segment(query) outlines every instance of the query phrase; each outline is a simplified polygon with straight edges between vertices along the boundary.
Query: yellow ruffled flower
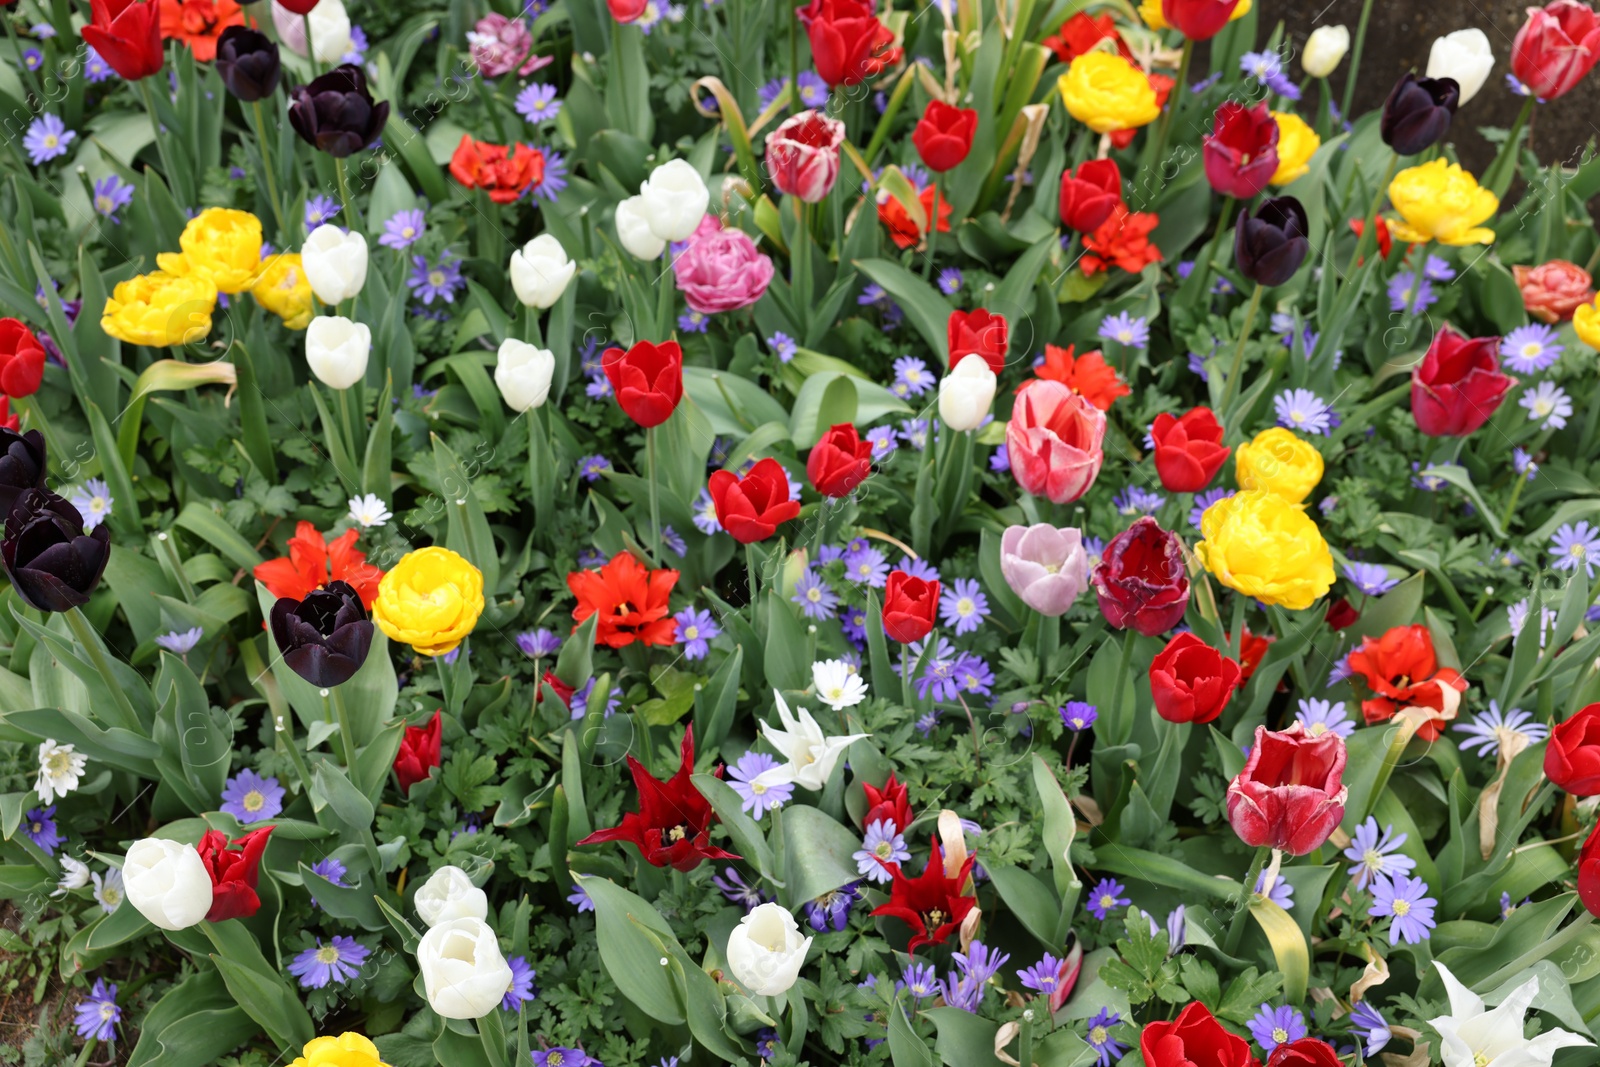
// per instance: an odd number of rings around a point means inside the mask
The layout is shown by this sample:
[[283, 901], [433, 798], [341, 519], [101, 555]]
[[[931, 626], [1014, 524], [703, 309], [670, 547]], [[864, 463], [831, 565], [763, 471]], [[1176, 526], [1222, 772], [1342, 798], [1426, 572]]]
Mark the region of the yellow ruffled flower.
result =
[[118, 283], [104, 306], [101, 323], [104, 332], [127, 343], [163, 347], [203, 341], [210, 332], [217, 295], [216, 286], [205, 278], [170, 274], [164, 271], [155, 271]]
[[374, 621], [389, 638], [412, 646], [419, 655], [435, 656], [451, 652], [474, 628], [484, 606], [482, 573], [462, 556], [438, 545], [407, 553], [381, 580], [373, 609]]
[[221, 293], [235, 294], [250, 288], [261, 269], [262, 223], [251, 213], [234, 209], [208, 208], [189, 221], [180, 237], [181, 255], [162, 253], [157, 256], [158, 265], [169, 273], [197, 275], [211, 281]]
[[[1138, 14], [1151, 30], [1159, 31], [1170, 28], [1163, 15], [1161, 0], [1142, 0], [1138, 8]], [[1235, 21], [1247, 15], [1252, 8], [1253, 0], [1242, 0], [1230, 17], [1229, 21]]]
[[1311, 127], [1298, 116], [1292, 113], [1271, 112], [1279, 130], [1278, 154], [1279, 164], [1270, 181], [1271, 185], [1282, 186], [1291, 183], [1308, 172], [1309, 163], [1321, 144], [1320, 138]]
[[1596, 299], [1575, 309], [1572, 321], [1576, 334], [1582, 342], [1592, 348], [1600, 350], [1600, 296]]
[[1292, 504], [1302, 503], [1319, 482], [1324, 472], [1324, 460], [1314, 446], [1284, 427], [1273, 427], [1258, 433], [1253, 440], [1238, 447], [1236, 451], [1236, 478], [1241, 489], [1268, 491]]
[[1093, 50], [1073, 60], [1067, 72], [1058, 78], [1058, 88], [1070, 115], [1099, 134], [1141, 127], [1153, 121], [1160, 113], [1156, 93], [1145, 73], [1134, 64], [1118, 55]]
[[1210, 506], [1202, 516], [1202, 540], [1194, 549], [1205, 568], [1224, 585], [1256, 600], [1294, 610], [1303, 610], [1327, 593], [1335, 580], [1331, 554], [1315, 523], [1297, 506], [1270, 492], [1258, 489], [1241, 491]]
[[1472, 174], [1441, 158], [1400, 171], [1389, 184], [1389, 199], [1403, 219], [1388, 223], [1395, 240], [1410, 243], [1422, 243], [1432, 240], [1448, 245], [1487, 244], [1494, 241], [1494, 232], [1481, 224], [1495, 216], [1500, 201], [1492, 191], [1482, 188]]
[[250, 291], [259, 304], [271, 313], [278, 315], [290, 330], [305, 330], [314, 315], [313, 292], [303, 268], [301, 255], [297, 253], [280, 253], [269, 256]]
[[347, 1032], [337, 1037], [328, 1036], [315, 1038], [304, 1046], [303, 1054], [291, 1063], [289, 1067], [388, 1067], [380, 1058], [379, 1050], [366, 1036], [352, 1032]]

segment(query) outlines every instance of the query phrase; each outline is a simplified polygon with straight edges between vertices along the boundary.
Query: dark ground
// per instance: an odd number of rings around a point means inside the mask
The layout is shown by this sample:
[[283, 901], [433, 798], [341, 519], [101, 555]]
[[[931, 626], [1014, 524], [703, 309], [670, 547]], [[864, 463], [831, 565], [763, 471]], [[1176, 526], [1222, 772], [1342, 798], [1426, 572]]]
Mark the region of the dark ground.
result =
[[[1489, 36], [1496, 63], [1480, 93], [1459, 112], [1449, 134], [1465, 166], [1479, 173], [1493, 157], [1494, 148], [1477, 133], [1479, 126], [1510, 127], [1524, 100], [1507, 89], [1503, 76], [1510, 71], [1511, 44], [1525, 17], [1526, 3], [1519, 0], [1380, 0], [1373, 5], [1353, 108], [1356, 114], [1380, 107], [1393, 84], [1408, 68], [1424, 72], [1433, 39], [1455, 30], [1477, 26]], [[1537, 107], [1532, 120], [1534, 149], [1543, 160], [1572, 159], [1591, 138], [1600, 139], [1600, 70], [1598, 66], [1571, 93]], [[1361, 12], [1362, 0], [1258, 0], [1262, 5], [1262, 37], [1271, 29], [1270, 18], [1282, 19], [1298, 53], [1308, 32], [1323, 24], [1345, 24], [1354, 38]], [[1350, 61], [1348, 56], [1330, 79], [1338, 98], [1342, 98]], [[1297, 81], [1301, 74], [1297, 58], [1292, 72]]]

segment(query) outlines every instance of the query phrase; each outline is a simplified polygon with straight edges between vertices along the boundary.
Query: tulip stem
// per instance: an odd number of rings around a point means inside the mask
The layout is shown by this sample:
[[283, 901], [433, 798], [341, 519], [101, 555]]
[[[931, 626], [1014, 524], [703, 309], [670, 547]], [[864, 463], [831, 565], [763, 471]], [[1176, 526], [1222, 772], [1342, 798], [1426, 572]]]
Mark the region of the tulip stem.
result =
[[1224, 952], [1229, 956], [1235, 956], [1245, 928], [1245, 918], [1248, 914], [1248, 905], [1255, 891], [1254, 887], [1272, 851], [1270, 847], [1264, 845], [1258, 847], [1245, 878], [1240, 895], [1236, 902], [1235, 911], [1230, 924], [1225, 943]]
[[356, 747], [345, 700], [340, 687], [334, 685], [331, 689], [331, 701], [340, 731], [342, 747], [344, 751], [346, 768], [353, 782], [356, 776]]
[[1239, 378], [1242, 372], [1245, 347], [1258, 314], [1265, 287], [1258, 281], [1254, 287], [1244, 318], [1228, 375], [1221, 406], [1225, 412], [1238, 392]]
[[306, 57], [314, 77], [320, 74], [319, 64], [313, 39], [311, 23], [308, 13], [302, 16], [306, 47]]
[[656, 449], [656, 427], [650, 427], [645, 430], [649, 504], [652, 534], [652, 551], [654, 555], [654, 562], [659, 566], [663, 558], [662, 548]]
[[1360, 63], [1373, 5], [1373, 0], [1364, 0], [1350, 59], [1340, 113], [1342, 117], [1349, 115], [1357, 82]]
[[70, 628], [110, 691], [121, 726], [143, 736], [146, 732], [123, 687], [123, 683], [115, 675], [102, 645], [79, 607], [73, 606], [64, 613]]
[[1496, 156], [1484, 173], [1481, 186], [1494, 192], [1496, 196], [1503, 196], [1515, 176], [1517, 168], [1517, 147], [1522, 132], [1532, 115], [1536, 99], [1530, 92]]
[[271, 153], [269, 147], [261, 101], [257, 100], [252, 103], [252, 113], [262, 160], [270, 208], [278, 228], [278, 235], [280, 239], [288, 234], [283, 215]]
[[136, 83], [152, 124], [153, 135], [163, 167], [164, 177], [170, 187], [176, 177], [166, 149], [167, 139], [162, 133], [162, 128], [149, 78], [140, 78]]
[[1132, 665], [1136, 631], [1130, 626], [1123, 632], [1123, 641], [1112, 693], [1111, 705], [1109, 711], [1115, 724], [1113, 744], [1124, 744], [1132, 732], [1132, 718], [1125, 718], [1121, 713], [1125, 688]]
[[282, 738], [285, 750], [299, 777], [303, 794], [310, 795], [312, 776], [299, 747], [290, 723], [285, 721], [285, 717], [279, 715], [275, 720], [275, 733]]
[[[1353, 274], [1365, 255], [1378, 247], [1376, 221], [1391, 178], [1395, 172], [1399, 159], [1399, 154], [1391, 151], [1384, 175], [1378, 184], [1364, 220], [1363, 230], [1358, 239], [1355, 251], [1344, 272], [1345, 279]], [[1357, 297], [1362, 286], [1346, 286], [1353, 294], [1350, 299]], [[1341, 291], [1341, 302], [1345, 299]]]
[[[1194, 42], [1186, 37], [1183, 43], [1175, 85], [1155, 131], [1148, 156], [1148, 166], [1154, 173], [1159, 174], [1172, 123], [1185, 94], [1192, 57]], [[1143, 206], [1148, 206], [1149, 200], [1141, 197]]]
[[1528, 480], [1528, 475], [1513, 472], [1515, 481], [1510, 498], [1502, 515], [1500, 525], [1509, 538], [1511, 520], [1524, 487]]
[[931, 278], [931, 273], [935, 256], [939, 216], [942, 175], [935, 174], [933, 185], [932, 209], [929, 219], [926, 256], [923, 273], [925, 279]]
[[1231, 623], [1231, 631], [1227, 636], [1234, 658], [1242, 667], [1243, 661], [1242, 654], [1246, 598], [1241, 594], [1236, 594], [1233, 599]]
[[338, 188], [346, 222], [351, 229], [359, 231], [362, 225], [359, 214], [351, 197], [347, 178], [345, 160], [335, 156], [334, 164]]
[[751, 622], [754, 626], [756, 622], [757, 588], [757, 581], [758, 571], [755, 559], [753, 544], [746, 543], [745, 549], [749, 603], [751, 608]]
[[173, 571], [174, 577], [185, 600], [191, 604], [196, 600], [196, 591], [184, 571], [171, 536], [165, 532], [161, 532], [156, 535], [157, 540]]

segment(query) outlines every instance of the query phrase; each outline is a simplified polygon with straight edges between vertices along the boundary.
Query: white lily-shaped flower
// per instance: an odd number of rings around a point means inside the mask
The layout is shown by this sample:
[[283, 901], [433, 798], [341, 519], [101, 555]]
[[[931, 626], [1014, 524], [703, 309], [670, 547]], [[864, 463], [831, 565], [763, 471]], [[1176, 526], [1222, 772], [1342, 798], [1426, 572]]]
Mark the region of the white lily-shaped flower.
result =
[[776, 729], [763, 723], [763, 730], [770, 744], [789, 761], [794, 783], [810, 790], [821, 790], [825, 785], [840, 755], [855, 741], [869, 735], [861, 734], [828, 737], [807, 709], [800, 708], [798, 719], [793, 715], [781, 695], [774, 689], [775, 704], [783, 729]]
[[859, 704], [867, 698], [868, 690], [865, 681], [849, 662], [842, 659], [832, 659], [813, 663], [812, 670], [813, 683], [819, 700], [835, 710], [839, 710]]
[[1563, 1048], [1593, 1045], [1588, 1039], [1559, 1028], [1550, 1029], [1529, 1040], [1524, 1038], [1524, 1016], [1539, 992], [1539, 981], [1536, 975], [1514, 990], [1495, 1009], [1489, 1010], [1482, 999], [1459, 982], [1444, 965], [1434, 961], [1449, 995], [1451, 1014], [1431, 1020], [1431, 1024], [1441, 1037], [1440, 1054], [1445, 1067], [1550, 1067], [1555, 1052]]

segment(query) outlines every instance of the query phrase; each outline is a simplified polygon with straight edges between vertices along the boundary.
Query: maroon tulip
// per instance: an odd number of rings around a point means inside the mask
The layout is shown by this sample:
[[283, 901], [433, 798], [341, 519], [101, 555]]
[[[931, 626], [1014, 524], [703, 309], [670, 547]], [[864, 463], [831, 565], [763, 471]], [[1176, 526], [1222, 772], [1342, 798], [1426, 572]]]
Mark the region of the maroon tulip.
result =
[[1152, 662], [1148, 673], [1157, 714], [1170, 723], [1208, 723], [1218, 718], [1242, 679], [1238, 661], [1225, 657], [1190, 631], [1175, 636]]
[[1225, 195], [1246, 200], [1253, 198], [1265, 189], [1278, 166], [1279, 127], [1265, 104], [1246, 107], [1234, 101], [1226, 101], [1216, 110], [1212, 133], [1203, 140], [1203, 159], [1206, 176], [1213, 189]]
[[814, 488], [822, 495], [835, 498], [847, 497], [870, 474], [870, 463], [873, 447], [871, 442], [861, 439], [854, 425], [846, 423], [831, 427], [812, 450], [807, 461], [807, 474]]
[[1212, 411], [1205, 407], [1197, 407], [1177, 418], [1164, 412], [1157, 415], [1150, 434], [1154, 443], [1154, 462], [1163, 487], [1170, 492], [1198, 493], [1208, 485], [1231, 453], [1231, 449], [1222, 445], [1224, 431]]
[[1244, 768], [1230, 783], [1227, 793], [1227, 814], [1232, 827], [1243, 842], [1254, 847], [1266, 846], [1303, 856], [1320, 846], [1342, 819], [1348, 790], [1341, 781], [1347, 757], [1344, 741], [1337, 733], [1327, 732], [1313, 736], [1298, 721], [1286, 731], [1268, 731], [1265, 726], [1256, 727], [1255, 742]]
[[315, 9], [320, 0], [276, 0], [280, 5], [294, 14], [302, 16], [307, 15]]
[[1063, 171], [1059, 197], [1059, 210], [1062, 223], [1069, 229], [1081, 233], [1092, 233], [1105, 223], [1117, 205], [1122, 202], [1122, 182], [1119, 167], [1113, 159], [1092, 159], [1083, 163], [1074, 171]]
[[683, 395], [682, 368], [682, 349], [675, 340], [658, 344], [640, 340], [625, 352], [619, 348], [610, 348], [602, 355], [602, 368], [616, 395], [620, 407], [639, 426], [648, 428], [660, 425], [670, 417]]
[[1380, 121], [1380, 133], [1384, 141], [1401, 155], [1418, 154], [1439, 141], [1447, 131], [1459, 103], [1460, 93], [1458, 82], [1450, 78], [1420, 78], [1409, 71], [1395, 85], [1385, 102]]
[[1009, 342], [1007, 320], [1001, 315], [980, 308], [969, 312], [961, 310], [952, 311], [947, 322], [947, 344], [949, 355], [949, 365], [952, 369], [967, 355], [980, 354], [997, 376], [1003, 371]]
[[1241, 212], [1235, 229], [1235, 266], [1245, 278], [1269, 288], [1287, 283], [1298, 270], [1309, 253], [1309, 221], [1303, 205], [1293, 196], [1264, 198], [1253, 215], [1248, 211]]
[[882, 623], [886, 636], [905, 645], [925, 638], [933, 628], [940, 598], [941, 584], [938, 580], [926, 580], [895, 569], [888, 577], [882, 611]]
[[1172, 628], [1183, 618], [1190, 596], [1189, 580], [1177, 537], [1159, 526], [1154, 517], [1144, 516], [1109, 543], [1091, 576], [1103, 616], [1116, 629], [1132, 628], [1146, 636], [1155, 636]]
[[1515, 380], [1499, 371], [1498, 352], [1501, 340], [1495, 337], [1467, 338], [1445, 325], [1437, 333], [1425, 356], [1413, 372], [1411, 396], [1412, 412], [1419, 430], [1429, 436], [1467, 436], [1483, 426], [1497, 411]]
[[1576, 797], [1587, 797], [1600, 794], [1600, 702], [1586, 706], [1552, 729], [1544, 755], [1544, 773], [1551, 782]]
[[937, 100], [932, 100], [914, 129], [912, 141], [922, 161], [933, 172], [942, 173], [952, 169], [964, 161], [970, 151], [979, 117], [975, 110], [958, 108]]
[[711, 474], [708, 487], [719, 523], [738, 542], [746, 544], [767, 539], [775, 532], [777, 526], [796, 517], [801, 509], [799, 503], [790, 499], [788, 476], [779, 462], [769, 457], [757, 462], [743, 478], [722, 469]]
[[1512, 73], [1537, 98], [1547, 100], [1556, 98], [1571, 90], [1600, 59], [1600, 18], [1590, 6], [1577, 0], [1555, 0], [1542, 8], [1530, 8], [1527, 20], [1514, 39], [1511, 58]]

